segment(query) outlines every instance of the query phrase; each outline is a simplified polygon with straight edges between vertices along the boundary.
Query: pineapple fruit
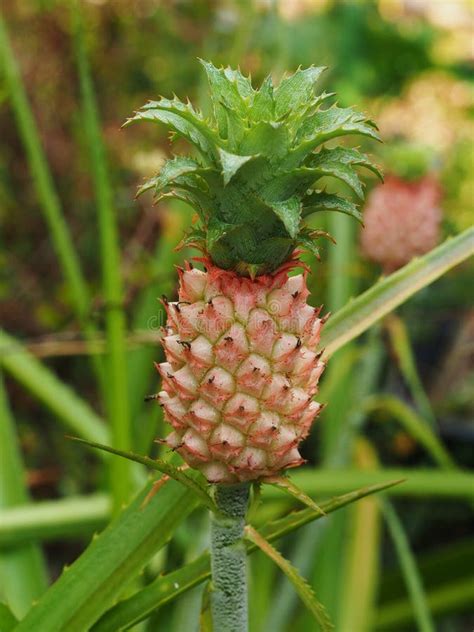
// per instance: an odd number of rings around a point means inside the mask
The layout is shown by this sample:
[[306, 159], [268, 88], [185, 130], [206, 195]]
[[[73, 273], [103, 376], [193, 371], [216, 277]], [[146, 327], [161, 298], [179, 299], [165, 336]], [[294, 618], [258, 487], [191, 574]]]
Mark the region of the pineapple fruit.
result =
[[[378, 139], [376, 124], [351, 108], [325, 105], [333, 94], [316, 94], [314, 88], [324, 68], [299, 69], [275, 87], [269, 76], [257, 91], [239, 71], [202, 62], [209, 80], [212, 114], [208, 119], [189, 103], [162, 98], [147, 104], [127, 122], [148, 121], [166, 124], [175, 136], [185, 137], [195, 148], [197, 157], [176, 157], [167, 161], [158, 174], [139, 189], [139, 193], [152, 189], [158, 199], [173, 197], [189, 203], [196, 211], [196, 221], [181, 243], [199, 248], [204, 271], [187, 264], [180, 272], [179, 301], [166, 304], [168, 318], [163, 337], [166, 361], [157, 366], [164, 385], [158, 399], [173, 430], [165, 441], [192, 467], [201, 470], [210, 483], [229, 483], [260, 480], [303, 463], [298, 448], [322, 406], [313, 400], [324, 365], [318, 347], [323, 318], [307, 303], [306, 268], [297, 258], [302, 249], [320, 256], [315, 240], [322, 234], [305, 224], [307, 216], [323, 211], [338, 211], [360, 219], [360, 212], [354, 202], [316, 187], [321, 178], [331, 176], [345, 183], [361, 198], [364, 190], [354, 167], [364, 167], [380, 175], [376, 167], [358, 150], [341, 146], [325, 147], [325, 142], [347, 135], [357, 134]], [[291, 275], [296, 267], [303, 268], [303, 274]]]
[[441, 192], [439, 184], [433, 176], [427, 175], [411, 182], [394, 175], [390, 175], [383, 186], [378, 186], [373, 189], [368, 197], [364, 215], [364, 227], [361, 233], [361, 248], [366, 257], [381, 265], [384, 273], [389, 274], [406, 264], [413, 258], [429, 251], [436, 246], [440, 238], [440, 227], [442, 216], [440, 205]]

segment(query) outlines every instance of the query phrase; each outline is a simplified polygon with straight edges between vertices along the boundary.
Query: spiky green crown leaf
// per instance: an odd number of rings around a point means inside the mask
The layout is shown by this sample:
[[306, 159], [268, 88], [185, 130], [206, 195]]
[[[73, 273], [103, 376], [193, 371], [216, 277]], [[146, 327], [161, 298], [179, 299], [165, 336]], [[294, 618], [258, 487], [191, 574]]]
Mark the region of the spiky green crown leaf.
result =
[[275, 87], [268, 76], [258, 91], [253, 88], [249, 79], [231, 68], [219, 69], [202, 60], [209, 81], [213, 112], [212, 117], [206, 118], [189, 103], [183, 103], [177, 97], [150, 102], [127, 121], [126, 125], [143, 120], [167, 124], [174, 134], [185, 138], [195, 147], [199, 155], [197, 159], [179, 156], [167, 161], [158, 174], [139, 189], [139, 193], [153, 188], [157, 199], [170, 196], [184, 200], [196, 209], [200, 222], [187, 236], [184, 242], [198, 246], [220, 267], [252, 276], [272, 271], [289, 258], [297, 246], [318, 253], [314, 239], [319, 233], [304, 226], [307, 215], [325, 210], [346, 213], [360, 220], [360, 212], [352, 201], [317, 189], [320, 178], [331, 176], [347, 184], [360, 199], [364, 190], [354, 167], [366, 167], [380, 177], [378, 169], [358, 150], [339, 146], [329, 149], [321, 146], [333, 138], [356, 134], [379, 140], [376, 125], [355, 109], [323, 106], [331, 94], [315, 95], [314, 86], [325, 68], [319, 67], [299, 69]]

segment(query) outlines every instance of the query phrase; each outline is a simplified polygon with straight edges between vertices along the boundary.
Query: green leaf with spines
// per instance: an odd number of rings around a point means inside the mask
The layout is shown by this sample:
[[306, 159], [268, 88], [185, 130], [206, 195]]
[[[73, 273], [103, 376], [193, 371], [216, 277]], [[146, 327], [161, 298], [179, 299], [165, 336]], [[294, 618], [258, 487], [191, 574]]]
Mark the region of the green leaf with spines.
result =
[[212, 251], [218, 243], [232, 232], [239, 229], [240, 225], [231, 224], [222, 222], [216, 218], [211, 218], [206, 227], [206, 244], [208, 251]]
[[124, 127], [142, 120], [165, 123], [176, 133], [185, 138], [191, 143], [199, 149], [204, 160], [213, 162], [216, 158], [216, 154], [215, 145], [218, 138], [214, 131], [198, 112], [195, 111], [191, 104], [185, 104], [176, 98], [172, 100], [163, 98], [158, 101], [152, 101], [136, 112], [134, 116], [127, 120]]
[[[190, 588], [210, 578], [210, 561], [208, 553], [204, 553], [200, 557], [177, 570], [156, 578], [153, 582], [129, 598], [119, 602], [103, 615], [99, 621], [93, 626], [91, 632], [114, 632], [121, 627], [128, 627], [148, 617], [154, 610], [171, 601]], [[323, 503], [321, 508], [324, 513], [308, 508], [298, 511], [292, 512], [286, 516], [273, 521], [260, 528], [260, 532], [270, 543], [295, 531], [299, 528], [362, 498], [396, 485], [402, 481], [393, 481], [375, 485], [344, 494]], [[253, 542], [245, 541], [248, 553], [253, 552], [258, 548]]]
[[192, 173], [198, 173], [200, 166], [198, 162], [188, 157], [177, 156], [177, 157], [166, 161], [161, 168], [157, 175], [148, 180], [138, 188], [137, 196], [153, 188], [157, 193], [168, 185], [174, 182], [175, 178], [182, 175]]
[[294, 239], [298, 235], [301, 217], [301, 201], [296, 197], [292, 197], [288, 199], [278, 202], [272, 202], [271, 207], [273, 211], [283, 224], [289, 236]]
[[362, 223], [362, 214], [354, 203], [346, 199], [334, 194], [329, 194], [323, 191], [316, 191], [306, 195], [302, 201], [303, 206], [302, 213], [302, 217], [306, 217], [314, 213], [325, 211], [336, 211], [353, 217], [358, 221]]
[[296, 167], [319, 146], [328, 141], [337, 137], [355, 134], [369, 137], [375, 140], [381, 140], [375, 124], [366, 118], [364, 114], [357, 112], [352, 108], [340, 108], [335, 105], [325, 110], [319, 110], [304, 120], [295, 137], [295, 146], [284, 163], [285, 168]]
[[227, 185], [233, 177], [245, 163], [254, 158], [252, 155], [237, 155], [226, 151], [219, 147], [219, 155], [222, 168], [222, 174], [224, 185]]
[[317, 154], [311, 154], [306, 163], [307, 167], [315, 167], [325, 163], [339, 163], [352, 166], [353, 165], [364, 167], [371, 171], [383, 182], [383, 176], [380, 169], [373, 163], [370, 160], [366, 154], [362, 153], [355, 148], [350, 148], [339, 146], [334, 148], [322, 148]]
[[297, 241], [297, 245], [302, 247], [304, 251], [305, 250], [313, 255], [319, 260], [321, 259], [320, 250], [316, 244], [314, 238], [313, 238], [309, 229], [305, 229], [299, 233]]
[[293, 585], [300, 598], [316, 620], [322, 632], [329, 632], [334, 629], [324, 606], [318, 601], [312, 588], [305, 579], [301, 576], [296, 568], [287, 560], [257, 531], [248, 524], [245, 528], [245, 534], [247, 539], [256, 545], [271, 559], [276, 563]]
[[328, 176], [333, 177], [347, 184], [356, 194], [361, 199], [363, 199], [364, 193], [361, 182], [356, 172], [349, 166], [342, 163], [332, 162], [323, 162], [317, 167], [310, 170], [314, 173], [316, 177], [321, 177]]
[[226, 132], [226, 137], [227, 141], [226, 145], [229, 151], [234, 152], [239, 151], [239, 147], [245, 133], [245, 128], [242, 123], [242, 120], [237, 112], [229, 108], [224, 104], [222, 104], [223, 114], [225, 118]]
[[193, 246], [205, 252], [206, 238], [206, 233], [204, 230], [196, 228], [190, 228], [186, 233], [181, 240], [176, 248], [179, 250], [185, 247], [189, 246]]
[[275, 162], [287, 154], [289, 143], [289, 134], [287, 124], [280, 122], [268, 121], [260, 121], [251, 127], [244, 135], [239, 148], [242, 153], [267, 156], [271, 162]]
[[313, 510], [318, 512], [322, 515], [326, 515], [324, 511], [315, 502], [315, 501], [296, 485], [292, 481], [286, 474], [281, 474], [283, 475], [272, 476], [265, 479], [264, 482], [275, 486], [278, 488], [283, 490], [291, 496]]
[[274, 111], [273, 86], [271, 76], [267, 76], [264, 80], [259, 90], [255, 94], [252, 105], [249, 109], [249, 117], [252, 122], [257, 123], [263, 121], [267, 122], [274, 119]]
[[322, 73], [327, 68], [311, 66], [305, 69], [300, 68], [293, 74], [287, 77], [283, 78], [279, 85], [274, 92], [275, 111], [275, 115], [277, 119], [290, 115], [301, 108], [305, 107], [311, 102], [314, 97], [314, 87]]
[[227, 139], [229, 134], [228, 119], [229, 113], [237, 115], [241, 119], [245, 119], [247, 115], [247, 105], [240, 91], [245, 88], [245, 79], [242, 75], [238, 82], [235, 71], [216, 68], [212, 63], [201, 60], [200, 61], [206, 72], [209, 83], [214, 115], [218, 125], [219, 132], [222, 138]]
[[[377, 169], [364, 154], [352, 149], [339, 148], [315, 150], [327, 140], [348, 134], [359, 134], [378, 138], [373, 122], [351, 108], [321, 107], [333, 94], [315, 94], [315, 85], [324, 68], [300, 68], [274, 88], [271, 77], [267, 77], [258, 90], [252, 87], [250, 79], [237, 70], [215, 67], [212, 63], [201, 61], [209, 80], [214, 115], [208, 120], [188, 103], [183, 103], [176, 98], [150, 102], [133, 119], [146, 118], [166, 123], [196, 146], [201, 153], [201, 167], [191, 168], [192, 163], [180, 163], [184, 171], [172, 177], [160, 177], [145, 184], [142, 190], [152, 187], [160, 188], [159, 196], [174, 196], [196, 206], [203, 224], [198, 229], [206, 231], [212, 217], [223, 223], [240, 226], [239, 230], [210, 241], [215, 249], [207, 253], [215, 263], [237, 271], [257, 269], [257, 274], [275, 270], [279, 264], [291, 255], [288, 239], [296, 246], [298, 234], [305, 228], [301, 220], [305, 214], [325, 209], [341, 211], [360, 219], [360, 213], [352, 203], [341, 198], [325, 198], [327, 206], [321, 204], [321, 198], [309, 197], [309, 192], [321, 177], [335, 177], [346, 183], [361, 197], [363, 192], [355, 167], [365, 167], [377, 174]], [[261, 247], [264, 242], [266, 246], [264, 260]]]
[[107, 445], [89, 441], [75, 437], [68, 437], [69, 439], [86, 445], [92, 448], [99, 450], [142, 464], [149, 468], [160, 472], [180, 483], [193, 492], [200, 501], [212, 511], [219, 513], [219, 511], [213, 500], [206, 490], [206, 484], [203, 477], [190, 476], [185, 472], [179, 469], [171, 463], [158, 459], [153, 459], [147, 456], [140, 455], [130, 452], [119, 450]]
[[170, 192], [160, 194], [156, 197], [156, 201], [159, 201], [163, 199], [172, 199], [179, 200], [190, 206], [196, 213], [201, 221], [205, 222], [207, 218], [206, 210], [208, 206], [203, 197], [198, 193], [183, 189], [174, 189]]
[[244, 76], [240, 70], [240, 68], [234, 69], [227, 67], [224, 69], [224, 73], [228, 79], [235, 82], [238, 91], [244, 100], [248, 99], [252, 100], [254, 96], [255, 92], [252, 86], [250, 77]]

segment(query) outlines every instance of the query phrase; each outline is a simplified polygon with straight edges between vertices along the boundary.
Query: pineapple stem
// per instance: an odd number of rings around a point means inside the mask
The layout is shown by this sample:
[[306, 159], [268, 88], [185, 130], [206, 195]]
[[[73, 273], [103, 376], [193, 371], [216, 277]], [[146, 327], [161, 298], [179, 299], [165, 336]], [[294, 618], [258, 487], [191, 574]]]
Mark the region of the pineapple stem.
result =
[[247, 564], [246, 548], [243, 539], [246, 512], [248, 508], [250, 488], [250, 483], [234, 485], [216, 485], [214, 489], [214, 498], [221, 515], [213, 514], [211, 520], [211, 558], [212, 580], [211, 606], [213, 629], [220, 632], [247, 632], [248, 628]]

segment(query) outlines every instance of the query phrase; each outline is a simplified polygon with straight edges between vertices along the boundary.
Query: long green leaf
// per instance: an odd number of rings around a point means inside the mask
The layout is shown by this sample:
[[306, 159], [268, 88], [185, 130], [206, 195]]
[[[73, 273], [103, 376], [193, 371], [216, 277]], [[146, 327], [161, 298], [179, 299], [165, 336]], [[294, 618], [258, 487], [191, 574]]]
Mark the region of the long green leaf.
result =
[[382, 511], [395, 548], [411, 600], [417, 623], [420, 632], [434, 632], [435, 626], [430, 613], [421, 579], [416, 564], [416, 562], [410, 548], [409, 542], [402, 525], [398, 517], [391, 504], [387, 502], [383, 502], [382, 507]]
[[417, 367], [414, 354], [407, 329], [402, 319], [395, 314], [392, 314], [385, 319], [384, 323], [390, 338], [391, 344], [395, 353], [400, 370], [410, 390], [412, 396], [421, 415], [434, 427], [436, 422], [435, 416], [428, 397], [423, 386]]
[[[62, 211], [61, 205], [41, 142], [40, 137], [25, 90], [18, 65], [10, 44], [6, 25], [0, 11], [0, 62], [2, 66], [8, 92], [21, 139], [23, 143], [40, 205], [49, 228], [51, 236], [73, 304], [76, 315], [81, 323], [86, 337], [91, 340], [96, 332], [88, 317], [91, 303], [87, 284], [81, 270], [74, 243]], [[93, 356], [92, 361], [99, 378], [103, 378], [100, 358]]]
[[286, 476], [276, 476], [265, 479], [265, 483], [273, 485], [283, 490], [302, 503], [316, 511], [318, 511], [323, 514], [322, 510], [312, 499], [293, 483], [293, 481]]
[[[103, 615], [90, 632], [114, 632], [121, 627], [127, 628], [148, 617], [153, 611], [199, 583], [210, 578], [210, 561], [209, 554], [205, 553], [197, 559], [178, 570], [155, 580], [148, 586], [131, 597], [120, 602]], [[260, 529], [261, 534], [270, 542], [278, 539], [313, 521], [325, 517], [320, 512], [308, 508], [289, 515], [266, 525]], [[323, 512], [327, 514], [367, 496], [396, 486], [399, 481], [391, 481], [381, 485], [376, 485], [351, 492], [322, 504]], [[249, 554], [257, 549], [256, 545], [248, 543], [247, 547]]]
[[17, 632], [82, 632], [89, 629], [105, 610], [111, 607], [156, 551], [170, 539], [177, 526], [198, 504], [193, 493], [171, 479], [146, 505], [143, 501], [151, 490], [150, 482], [125, 510], [100, 535], [95, 537], [87, 549], [69, 568], [65, 569], [60, 577], [27, 614], [17, 627]]
[[296, 568], [277, 551], [259, 532], [249, 525], [245, 529], [246, 538], [252, 542], [257, 546], [276, 563], [293, 585], [296, 591], [307, 608], [311, 613], [323, 632], [328, 632], [334, 628], [324, 607], [317, 599], [312, 589], [305, 579], [300, 575]]
[[217, 507], [207, 492], [203, 483], [195, 476], [190, 476], [170, 463], [159, 459], [153, 459], [149, 457], [127, 452], [113, 448], [109, 446], [88, 441], [74, 437], [69, 437], [73, 440], [89, 446], [138, 463], [162, 473], [177, 481], [195, 493], [196, 495], [211, 511], [218, 512]]
[[384, 278], [349, 303], [330, 318], [323, 330], [321, 341], [321, 346], [326, 348], [327, 353], [331, 354], [368, 329], [381, 318], [389, 313], [418, 291], [441, 276], [450, 269], [465, 260], [474, 253], [474, 228], [469, 228], [455, 237], [448, 239], [438, 247], [422, 257], [415, 259], [399, 270], [388, 277]]
[[13, 507], [1, 512], [0, 529], [0, 550], [27, 542], [36, 541], [47, 541], [70, 538], [89, 537], [94, 531], [105, 527], [111, 515], [111, 498], [105, 494], [94, 494], [86, 497], [70, 497], [58, 500], [52, 500], [36, 502], [32, 504]]
[[[467, 472], [440, 472], [436, 470], [384, 469], [374, 473], [351, 469], [317, 472], [303, 469], [292, 474], [293, 481], [309, 495], [323, 497], [344, 493], [353, 485], [370, 485], [377, 481], [399, 479], [405, 480], [404, 486], [389, 488], [386, 494], [411, 498], [449, 498], [470, 499], [474, 498], [474, 474]], [[0, 547], [11, 542], [22, 542], [32, 539], [51, 539], [61, 537], [73, 537], [77, 534], [88, 533], [96, 526], [104, 525], [110, 517], [110, 504], [108, 496], [100, 494], [89, 497], [37, 502], [23, 511], [19, 508], [6, 510], [3, 515], [5, 521], [0, 523]], [[276, 488], [266, 487], [264, 493], [266, 498], [285, 501], [287, 495]], [[321, 502], [321, 509], [326, 512], [325, 505]]]
[[[41, 549], [33, 543], [27, 543], [22, 546], [11, 547], [0, 551], [0, 578], [2, 586], [1, 592], [16, 616], [23, 616], [30, 607], [33, 600], [38, 598], [47, 586], [47, 572]], [[5, 508], [18, 505], [27, 505], [30, 499], [26, 485], [26, 473], [23, 466], [14, 423], [10, 413], [6, 392], [3, 383], [2, 374], [0, 370], [0, 522], [4, 521], [1, 515]]]
[[[436, 469], [398, 469], [388, 468], [372, 471], [364, 471], [356, 469], [314, 470], [307, 468], [302, 468], [291, 475], [294, 483], [310, 496], [322, 497], [329, 495], [347, 492], [349, 486], [362, 487], [382, 481], [405, 479], [403, 486], [390, 488], [389, 493], [397, 496], [429, 498], [474, 498], [474, 473], [463, 471], [440, 471]], [[266, 486], [263, 491], [264, 498], [284, 498], [283, 492], [272, 486]]]
[[[84, 39], [84, 30], [78, 1], [73, 3], [74, 39], [82, 99], [83, 119], [89, 153], [97, 207], [102, 274], [103, 297], [107, 307], [105, 316], [107, 347], [106, 363], [108, 380], [107, 395], [108, 418], [114, 445], [123, 450], [129, 450], [132, 446], [130, 413], [129, 408], [127, 367], [125, 346], [126, 324], [123, 303], [124, 298], [122, 285], [119, 244], [112, 189], [109, 177], [99, 120]], [[132, 488], [132, 471], [131, 464], [124, 460], [110, 460], [110, 477], [116, 510], [129, 498]]]
[[[384, 481], [404, 479], [404, 486], [389, 488], [386, 494], [410, 498], [448, 498], [470, 499], [474, 498], [474, 474], [461, 471], [440, 472], [436, 470], [394, 469], [378, 470], [374, 473], [351, 469], [318, 472], [311, 470], [302, 469], [292, 474], [292, 480], [308, 494], [314, 497], [323, 497], [345, 493], [353, 485], [362, 487], [373, 484], [377, 481]], [[33, 504], [23, 511], [19, 508], [7, 510], [3, 514], [5, 523], [0, 522], [0, 546], [16, 541], [21, 542], [31, 539], [44, 539], [49, 540], [56, 537], [73, 537], [78, 533], [89, 533], [91, 529], [105, 524], [109, 517], [110, 502], [107, 495], [92, 496], [68, 500], [44, 501]], [[286, 494], [278, 489], [267, 486], [264, 492], [266, 498], [286, 501]], [[321, 503], [321, 510], [326, 511], [325, 504]]]
[[87, 314], [89, 307], [89, 298], [86, 284], [82, 275], [72, 239], [62, 213], [59, 199], [56, 192], [41, 143], [40, 138], [25, 91], [18, 66], [9, 42], [6, 26], [0, 14], [0, 53], [7, 86], [20, 134], [26, 150], [27, 156], [40, 202], [51, 232], [54, 244], [73, 298], [78, 316], [82, 318]]
[[108, 432], [102, 420], [85, 401], [80, 398], [53, 373], [24, 348], [16, 339], [0, 329], [0, 366], [26, 388], [28, 392], [37, 397], [70, 430], [85, 438], [99, 442], [108, 442]]
[[[375, 497], [364, 499], [350, 507], [346, 513], [348, 541], [342, 576], [342, 583], [338, 608], [338, 631], [343, 632], [351, 632], [355, 630], [359, 632], [367, 632], [372, 629], [372, 624], [379, 574], [379, 559], [381, 550], [380, 507]], [[373, 448], [368, 441], [361, 438], [355, 443], [355, 462], [362, 469], [372, 469], [377, 467], [377, 457]]]

